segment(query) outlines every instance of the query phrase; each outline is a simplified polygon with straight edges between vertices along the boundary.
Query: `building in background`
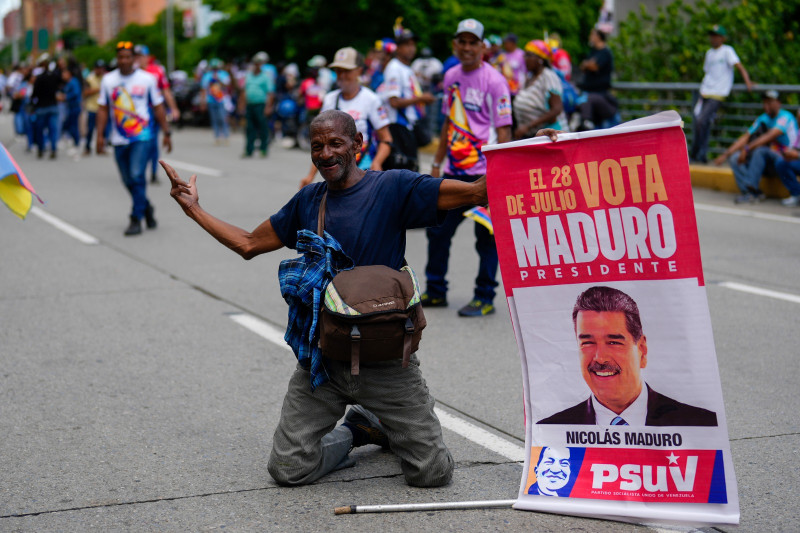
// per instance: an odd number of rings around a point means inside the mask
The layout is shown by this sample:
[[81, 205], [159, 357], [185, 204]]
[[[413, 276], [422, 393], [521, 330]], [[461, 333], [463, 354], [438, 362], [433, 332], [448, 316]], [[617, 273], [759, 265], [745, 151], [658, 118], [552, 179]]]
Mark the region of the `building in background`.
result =
[[[104, 44], [115, 37], [122, 28], [129, 24], [149, 25], [156, 21], [157, 17], [169, 4], [169, 0], [20, 0], [20, 7], [8, 12], [3, 18], [3, 43], [23, 40], [23, 54], [37, 54], [43, 51], [58, 51], [60, 45], [56, 40], [65, 29], [84, 30], [100, 44]], [[223, 17], [222, 13], [214, 12], [200, 0], [171, 0], [174, 7], [179, 10], [184, 29], [184, 36], [201, 38], [208, 35], [212, 24]]]

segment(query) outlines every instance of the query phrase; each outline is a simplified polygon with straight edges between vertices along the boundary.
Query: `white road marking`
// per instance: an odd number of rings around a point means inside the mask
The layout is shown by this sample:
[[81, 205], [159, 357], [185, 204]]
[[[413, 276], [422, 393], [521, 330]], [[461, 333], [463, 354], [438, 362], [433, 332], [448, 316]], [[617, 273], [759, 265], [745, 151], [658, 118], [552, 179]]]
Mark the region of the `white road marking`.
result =
[[800, 303], [800, 296], [761, 288], [733, 282], [721, 282], [717, 285], [734, 290], [787, 301], [795, 303]]
[[164, 159], [165, 162], [174, 168], [188, 171], [194, 173], [203, 174], [215, 177], [222, 177], [224, 173], [220, 170], [212, 168], [175, 160]]
[[443, 427], [457, 433], [463, 437], [488, 449], [493, 452], [513, 461], [522, 462], [525, 460], [525, 450], [523, 446], [516, 445], [473, 424], [437, 407], [435, 411]]
[[93, 245], [99, 244], [99, 240], [93, 236], [83, 231], [78, 229], [73, 226], [50, 214], [38, 207], [32, 207], [30, 212], [63, 232], [84, 243], [84, 244]]
[[[435, 411], [442, 426], [508, 459], [521, 462], [525, 460], [525, 447], [514, 444], [448, 412], [436, 407]], [[230, 318], [241, 325], [269, 341], [291, 351], [290, 347], [285, 342], [283, 332], [271, 325], [251, 315], [244, 313], [230, 313]]]
[[291, 347], [284, 341], [284, 333], [266, 322], [246, 313], [229, 313], [231, 319], [246, 328], [269, 341], [287, 350], [292, 351]]
[[699, 211], [705, 211], [753, 218], [767, 220], [783, 222], [787, 223], [800, 224], [800, 217], [796, 217], [784, 215], [776, 215], [743, 209], [722, 207], [714, 205], [695, 203], [695, 209]]

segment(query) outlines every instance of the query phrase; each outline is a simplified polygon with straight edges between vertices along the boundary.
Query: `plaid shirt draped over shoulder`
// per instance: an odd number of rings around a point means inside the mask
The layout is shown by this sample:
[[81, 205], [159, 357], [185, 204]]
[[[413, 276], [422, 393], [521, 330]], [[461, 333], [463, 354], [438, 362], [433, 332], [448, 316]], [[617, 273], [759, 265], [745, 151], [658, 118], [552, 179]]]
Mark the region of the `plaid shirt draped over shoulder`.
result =
[[282, 261], [279, 268], [279, 278], [281, 294], [289, 305], [288, 324], [284, 338], [297, 356], [299, 364], [310, 371], [312, 391], [327, 381], [328, 376], [323, 364], [321, 351], [318, 345], [318, 321], [326, 287], [339, 271], [353, 269], [354, 263], [343, 251], [338, 241], [325, 231], [324, 238], [309, 230], [298, 230], [296, 249], [302, 256]]

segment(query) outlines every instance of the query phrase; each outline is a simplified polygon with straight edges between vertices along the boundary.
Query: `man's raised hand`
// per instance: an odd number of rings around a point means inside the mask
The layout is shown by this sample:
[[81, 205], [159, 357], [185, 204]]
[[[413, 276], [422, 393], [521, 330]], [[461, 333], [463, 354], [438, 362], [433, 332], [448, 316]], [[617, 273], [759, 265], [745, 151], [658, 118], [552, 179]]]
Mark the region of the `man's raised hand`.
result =
[[159, 162], [164, 169], [171, 183], [170, 194], [182, 208], [186, 212], [198, 204], [199, 200], [196, 184], [197, 174], [191, 176], [188, 183], [182, 180], [174, 169], [164, 161], [160, 160]]

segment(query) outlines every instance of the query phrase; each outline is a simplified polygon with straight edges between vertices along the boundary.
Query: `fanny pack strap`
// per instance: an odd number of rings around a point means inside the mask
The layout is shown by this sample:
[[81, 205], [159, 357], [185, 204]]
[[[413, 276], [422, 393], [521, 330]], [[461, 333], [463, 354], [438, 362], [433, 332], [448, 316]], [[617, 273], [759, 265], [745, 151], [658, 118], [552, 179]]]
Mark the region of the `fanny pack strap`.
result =
[[320, 237], [324, 238], [323, 231], [324, 233], [324, 219], [326, 207], [327, 191], [326, 189], [321, 200], [319, 209], [317, 225], [317, 233]]
[[[359, 375], [360, 365], [360, 349], [361, 335], [357, 325], [354, 324], [351, 330], [351, 375]], [[415, 329], [414, 324], [410, 317], [405, 322], [405, 331], [403, 347], [402, 368], [406, 368], [409, 366], [413, 336]], [[317, 234], [322, 238], [324, 231], [324, 218], [326, 209], [327, 197], [327, 190], [321, 200], [318, 214], [317, 227]], [[403, 263], [405, 266], [409, 265], [404, 257]]]

